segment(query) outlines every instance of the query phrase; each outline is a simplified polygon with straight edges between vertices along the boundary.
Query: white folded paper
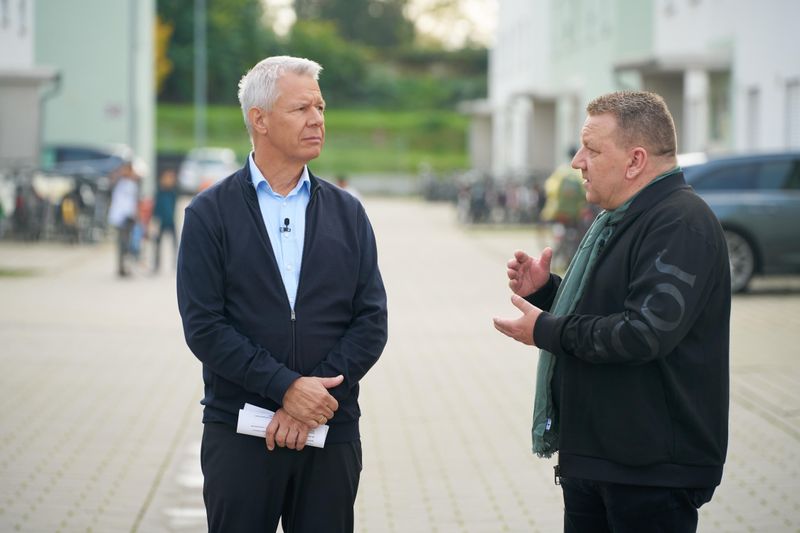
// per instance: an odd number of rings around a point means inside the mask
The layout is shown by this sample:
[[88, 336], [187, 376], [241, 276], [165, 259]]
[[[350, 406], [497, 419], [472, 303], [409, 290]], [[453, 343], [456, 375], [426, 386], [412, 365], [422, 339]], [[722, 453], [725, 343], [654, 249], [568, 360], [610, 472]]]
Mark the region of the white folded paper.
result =
[[[265, 438], [267, 427], [271, 421], [275, 413], [271, 411], [245, 402], [243, 409], [240, 409], [237, 424], [237, 433]], [[320, 448], [324, 447], [325, 442], [329, 428], [329, 425], [321, 425], [309, 432], [306, 442], [306, 445]]]

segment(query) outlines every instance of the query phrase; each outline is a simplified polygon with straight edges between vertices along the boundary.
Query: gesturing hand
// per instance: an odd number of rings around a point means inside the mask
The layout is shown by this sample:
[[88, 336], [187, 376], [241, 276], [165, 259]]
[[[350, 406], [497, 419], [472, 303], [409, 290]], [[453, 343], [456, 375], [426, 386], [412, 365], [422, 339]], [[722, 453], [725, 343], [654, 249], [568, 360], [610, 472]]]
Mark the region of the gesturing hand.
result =
[[310, 430], [323, 424], [333, 417], [334, 413], [338, 408], [338, 402], [327, 390], [337, 386], [343, 382], [344, 377], [340, 375], [332, 378], [306, 377], [301, 377], [294, 381], [285, 394], [283, 399], [282, 406], [290, 416], [307, 425]]
[[550, 274], [550, 266], [553, 252], [551, 248], [547, 247], [542, 252], [540, 258], [534, 258], [522, 251], [516, 251], [513, 258], [507, 264], [507, 273], [509, 280], [509, 286], [514, 293], [523, 297], [527, 296], [535, 292], [548, 282]]
[[502, 333], [514, 339], [527, 345], [534, 345], [533, 331], [535, 323], [542, 311], [519, 296], [515, 294], [510, 298], [512, 302], [520, 311], [524, 312], [522, 316], [516, 319], [505, 319], [493, 318], [494, 327]]

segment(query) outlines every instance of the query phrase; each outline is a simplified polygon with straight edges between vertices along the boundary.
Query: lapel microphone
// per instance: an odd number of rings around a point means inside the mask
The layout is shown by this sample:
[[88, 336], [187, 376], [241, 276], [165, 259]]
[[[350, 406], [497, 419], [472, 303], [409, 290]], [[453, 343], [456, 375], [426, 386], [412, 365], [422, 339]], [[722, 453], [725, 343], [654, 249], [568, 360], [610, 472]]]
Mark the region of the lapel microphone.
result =
[[291, 232], [291, 228], [289, 227], [290, 223], [290, 219], [288, 217], [286, 218], [285, 218], [283, 222], [283, 226], [279, 228], [279, 232], [282, 233], [287, 232]]

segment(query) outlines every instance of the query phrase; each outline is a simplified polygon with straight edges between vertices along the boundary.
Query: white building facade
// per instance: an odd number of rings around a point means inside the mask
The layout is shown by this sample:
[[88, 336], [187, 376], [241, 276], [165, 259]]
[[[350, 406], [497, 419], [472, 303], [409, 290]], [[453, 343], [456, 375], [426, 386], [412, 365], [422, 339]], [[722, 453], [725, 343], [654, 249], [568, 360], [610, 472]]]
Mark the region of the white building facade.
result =
[[54, 87], [58, 78], [57, 70], [49, 67], [36, 65], [34, 61], [34, 19], [33, 0], [21, 0], [13, 2], [0, 2], [0, 173], [34, 168], [38, 165], [41, 146], [42, 102], [43, 94]]
[[45, 102], [44, 142], [52, 144], [78, 144], [97, 145], [119, 143], [127, 145], [153, 169], [155, 158], [155, 113], [154, 48], [155, 0], [82, 0], [78, 3], [59, 0], [36, 0], [34, 15], [36, 27], [35, 38], [35, 61], [56, 66], [61, 73], [58, 91]]
[[491, 146], [490, 154], [474, 152], [473, 165], [500, 179], [528, 175], [544, 175], [566, 159], [570, 147], [577, 145], [587, 103], [599, 94], [622, 89], [654, 90], [664, 97], [676, 121], [680, 152], [716, 152], [800, 149], [800, 49], [793, 29], [800, 17], [800, 2], [790, 0], [562, 0], [500, 0], [496, 42], [490, 54], [489, 96], [475, 120], [484, 126], [471, 130], [470, 146]]

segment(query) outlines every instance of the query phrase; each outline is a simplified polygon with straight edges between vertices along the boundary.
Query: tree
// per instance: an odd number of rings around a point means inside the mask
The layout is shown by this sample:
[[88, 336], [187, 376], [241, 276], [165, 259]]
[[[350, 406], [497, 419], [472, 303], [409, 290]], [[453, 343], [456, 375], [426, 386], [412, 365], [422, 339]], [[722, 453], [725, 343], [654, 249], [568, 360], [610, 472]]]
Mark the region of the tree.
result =
[[[264, 57], [281, 53], [283, 49], [271, 29], [265, 25], [263, 4], [261, 0], [207, 0], [207, 18], [208, 101], [214, 103], [236, 103], [236, 89], [238, 81], [247, 70]], [[158, 0], [158, 14], [165, 22], [174, 28], [167, 55], [174, 66], [172, 73], [165, 79], [160, 99], [175, 102], [191, 102], [193, 98], [194, 78], [194, 0]]]
[[321, 64], [324, 70], [320, 78], [320, 86], [327, 101], [337, 104], [357, 102], [364, 94], [369, 58], [367, 50], [357, 44], [345, 41], [339, 34], [335, 25], [331, 22], [320, 21], [298, 20], [294, 25], [288, 37], [288, 50], [291, 55], [307, 57]]
[[294, 7], [298, 20], [324, 20], [333, 22], [344, 39], [380, 49], [384, 49], [412, 44], [414, 37], [414, 25], [405, 17], [405, 12], [407, 0], [294, 0]]

